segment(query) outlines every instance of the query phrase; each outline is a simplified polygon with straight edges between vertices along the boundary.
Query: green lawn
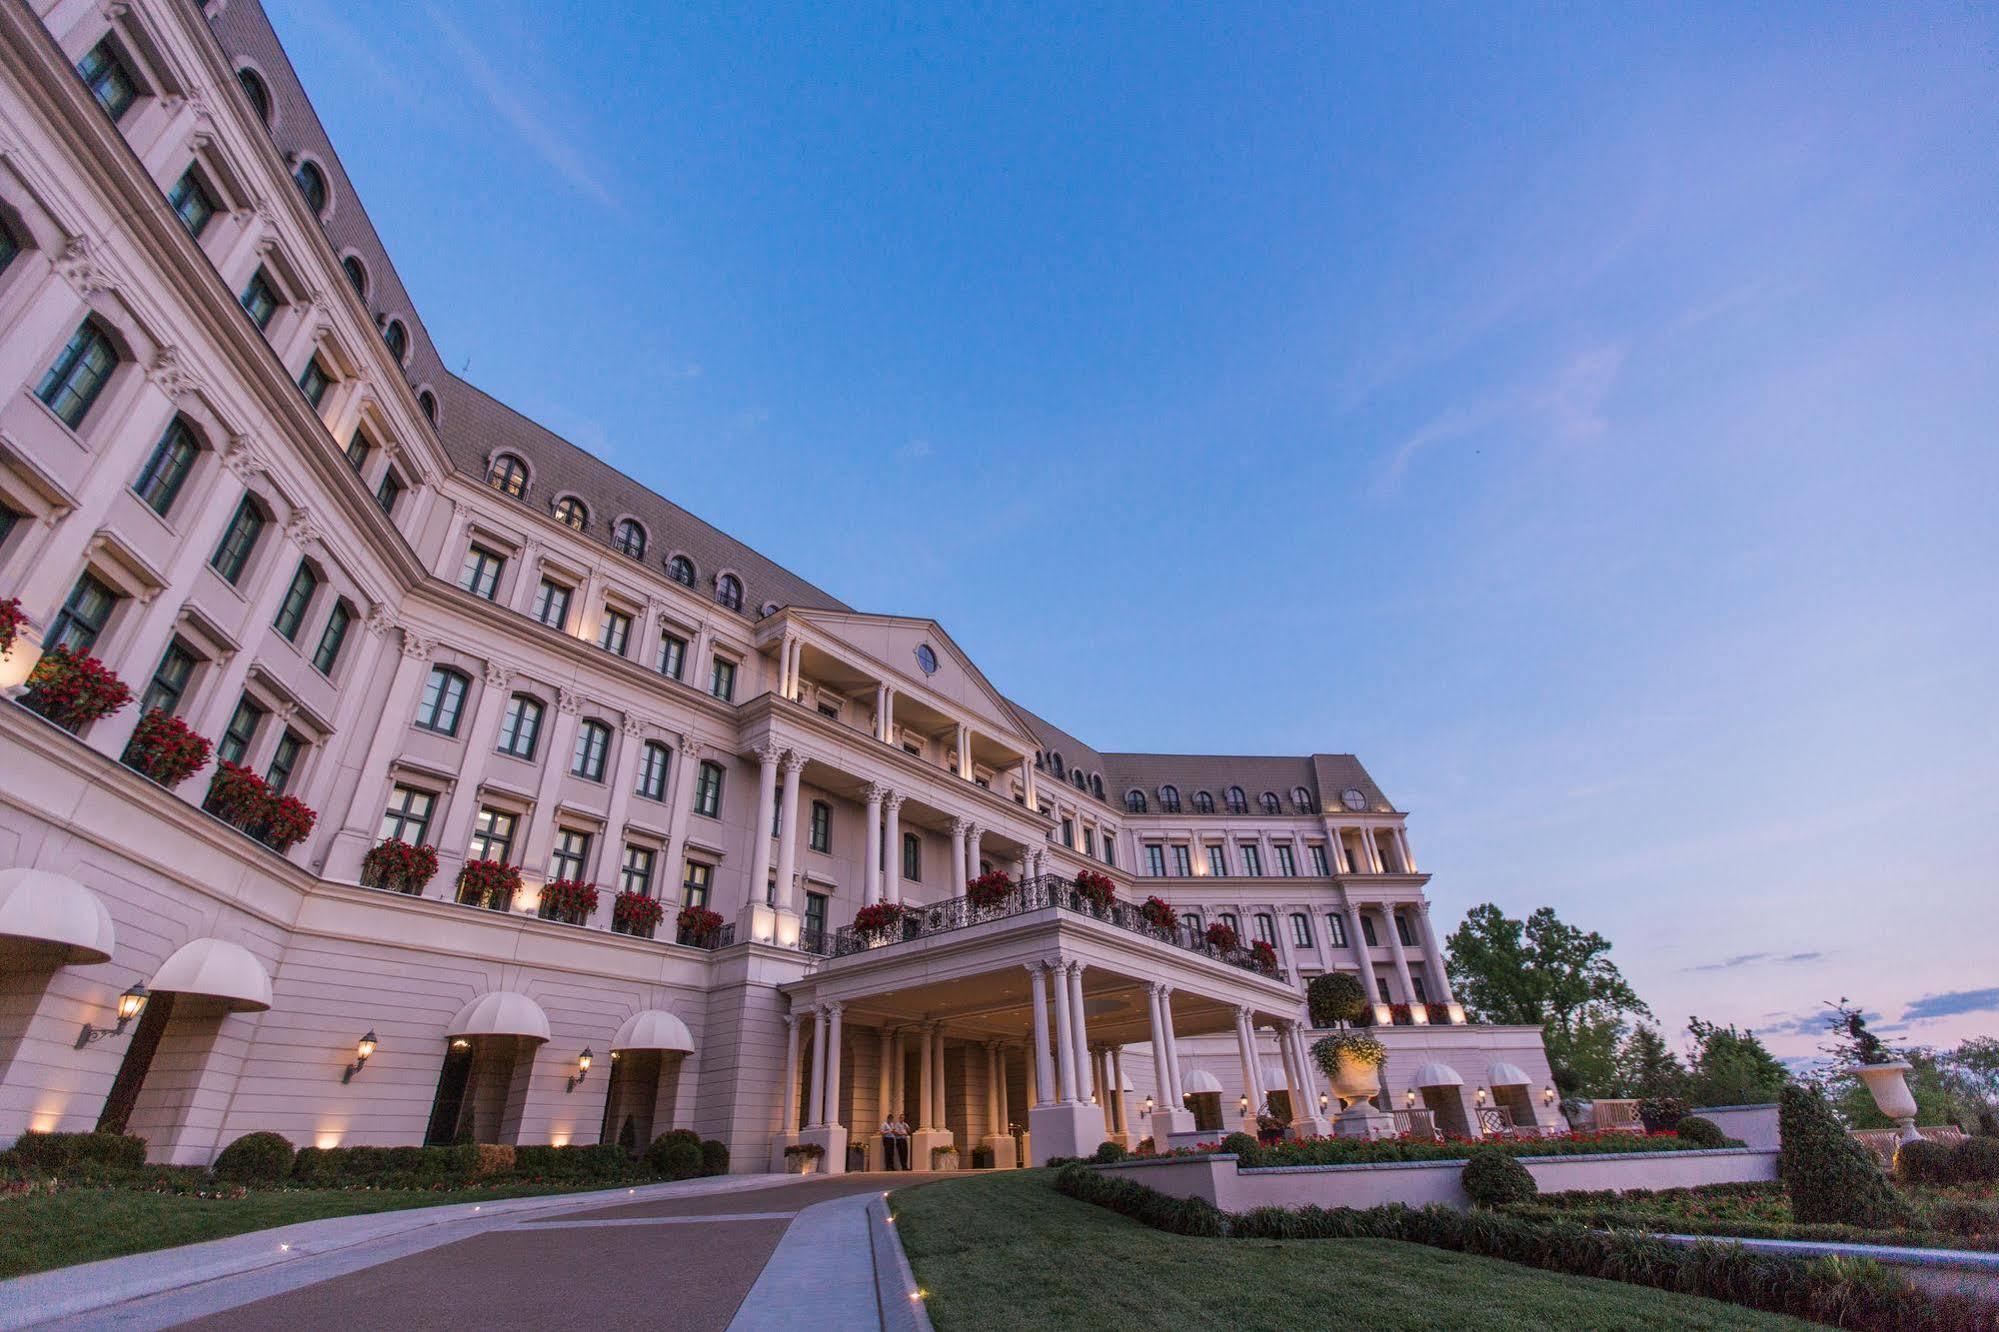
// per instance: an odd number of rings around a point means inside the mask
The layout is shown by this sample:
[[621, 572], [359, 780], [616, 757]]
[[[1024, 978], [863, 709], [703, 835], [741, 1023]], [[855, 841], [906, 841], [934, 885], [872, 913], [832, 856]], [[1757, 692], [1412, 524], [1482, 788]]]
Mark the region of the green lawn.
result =
[[65, 1190], [59, 1193], [0, 1200], [0, 1279], [90, 1261], [188, 1244], [304, 1221], [412, 1208], [614, 1187], [598, 1182], [568, 1187], [533, 1185], [452, 1191], [306, 1189], [253, 1192], [235, 1199], [211, 1199], [117, 1188]]
[[1285, 1328], [1318, 1325], [1388, 1329], [1475, 1326], [1482, 1332], [1546, 1332], [1550, 1329], [1802, 1329], [1806, 1324], [1709, 1300], [1593, 1279], [1556, 1275], [1505, 1262], [1391, 1241], [1358, 1240], [1254, 1241], [1174, 1237], [1053, 1191], [1047, 1170], [1001, 1172], [919, 1186], [893, 1195], [897, 1227], [940, 1332], [1060, 1326]]

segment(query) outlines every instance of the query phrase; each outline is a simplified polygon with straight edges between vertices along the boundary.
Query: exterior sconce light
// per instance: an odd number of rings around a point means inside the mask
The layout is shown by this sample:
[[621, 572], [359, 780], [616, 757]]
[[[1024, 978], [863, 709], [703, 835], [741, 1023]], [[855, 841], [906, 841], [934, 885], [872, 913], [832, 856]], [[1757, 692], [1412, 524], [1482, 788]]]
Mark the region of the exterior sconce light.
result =
[[1414, 1109], [1417, 1099], [1417, 1095], [1416, 1090], [1412, 1087], [1407, 1090], [1405, 1094], [1407, 1108]]
[[1246, 1114], [1249, 1108], [1249, 1099], [1246, 1094], [1239, 1098], [1239, 1104], [1242, 1112]]
[[1155, 1103], [1153, 1097], [1147, 1096], [1144, 1102], [1144, 1112], [1149, 1115], [1153, 1112]]
[[470, 1048], [470, 1044], [469, 1040], [462, 1038], [454, 1038], [450, 1043], [450, 1048], [454, 1050], [466, 1050]]
[[1552, 1105], [1556, 1098], [1556, 1094], [1551, 1084], [1544, 1086], [1542, 1097], [1544, 1105]]
[[1482, 1085], [1477, 1088], [1475, 1095], [1475, 1100], [1477, 1105], [1482, 1108], [1485, 1104], [1487, 1099], [1487, 1089]]
[[116, 1008], [117, 1019], [114, 1026], [106, 1028], [97, 1027], [87, 1022], [83, 1024], [75, 1048], [82, 1049], [89, 1043], [114, 1035], [122, 1034], [131, 1020], [140, 1015], [149, 998], [149, 992], [143, 984], [135, 983], [120, 995]]
[[585, 1079], [594, 1059], [592, 1050], [587, 1045], [578, 1057], [577, 1064], [578, 1071], [568, 1080], [567, 1090], [573, 1092], [575, 1086]]
[[1319, 1106], [1322, 1113], [1328, 1109], [1329, 1105], [1329, 1099], [1328, 1094], [1322, 1092], [1319, 1096]]
[[375, 1032], [371, 1029], [357, 1042], [355, 1062], [346, 1069], [342, 1077], [343, 1084], [350, 1082], [355, 1074], [359, 1072], [375, 1052], [378, 1044]]

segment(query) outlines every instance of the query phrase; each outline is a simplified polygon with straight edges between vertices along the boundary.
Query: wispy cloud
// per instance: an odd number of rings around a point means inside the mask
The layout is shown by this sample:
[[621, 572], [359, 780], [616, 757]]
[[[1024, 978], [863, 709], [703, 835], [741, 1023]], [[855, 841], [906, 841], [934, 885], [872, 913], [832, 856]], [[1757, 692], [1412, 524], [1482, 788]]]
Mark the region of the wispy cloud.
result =
[[1767, 964], [1776, 965], [1801, 963], [1817, 960], [1825, 955], [1819, 951], [1802, 951], [1785, 954], [1765, 951], [1740, 954], [1719, 961], [1687, 967], [1685, 971], [1700, 972], [1722, 971], [1746, 966]]
[[582, 151], [513, 92], [517, 82], [502, 76], [482, 50], [454, 23], [434, 7], [426, 7], [428, 17], [463, 66], [472, 83], [504, 120], [509, 123], [537, 154], [579, 189], [610, 209], [619, 209], [619, 201], [593, 170]]
[[1920, 998], [1908, 1005], [1902, 1016], [1902, 1022], [1913, 1022], [1980, 1012], [1999, 1010], [1999, 987], [1970, 990], [1949, 991]]

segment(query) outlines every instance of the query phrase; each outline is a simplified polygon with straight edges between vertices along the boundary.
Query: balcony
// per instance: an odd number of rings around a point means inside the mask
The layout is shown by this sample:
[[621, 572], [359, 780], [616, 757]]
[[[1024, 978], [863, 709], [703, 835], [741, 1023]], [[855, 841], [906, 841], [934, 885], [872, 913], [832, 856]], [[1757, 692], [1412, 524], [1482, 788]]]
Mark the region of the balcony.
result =
[[1249, 947], [1220, 948], [1197, 937], [1184, 922], [1172, 931], [1146, 922], [1136, 904], [1114, 898], [1107, 907], [1099, 908], [1076, 888], [1073, 880], [1048, 874], [1020, 882], [997, 904], [978, 908], [966, 896], [930, 904], [906, 904], [900, 917], [886, 933], [860, 930], [851, 924], [834, 932], [827, 954], [837, 958], [944, 934], [967, 927], [1050, 908], [1074, 913], [1274, 980], [1289, 983], [1285, 971], [1261, 964]]

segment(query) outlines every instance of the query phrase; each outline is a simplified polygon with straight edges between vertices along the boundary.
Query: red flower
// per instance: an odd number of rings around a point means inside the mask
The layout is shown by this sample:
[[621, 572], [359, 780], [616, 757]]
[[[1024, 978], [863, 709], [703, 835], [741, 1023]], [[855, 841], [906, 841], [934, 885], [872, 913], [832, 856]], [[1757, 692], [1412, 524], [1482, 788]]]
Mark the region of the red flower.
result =
[[661, 903], [643, 893], [631, 891], [620, 891], [613, 902], [613, 930], [619, 932], [649, 938], [663, 916], [664, 910]]
[[1179, 918], [1176, 909], [1156, 895], [1150, 897], [1140, 906], [1139, 914], [1146, 923], [1160, 929], [1171, 931], [1177, 928]]
[[973, 908], [980, 911], [990, 910], [1003, 904], [1010, 896], [1014, 889], [1013, 880], [1002, 870], [993, 870], [978, 875], [967, 884], [966, 899]]
[[225, 760], [220, 763], [203, 804], [205, 809], [282, 853], [309, 835], [316, 822], [316, 813], [294, 797], [277, 795], [262, 778], [241, 765]]
[[1091, 870], [1084, 870], [1075, 875], [1074, 886], [1077, 894], [1086, 900], [1095, 911], [1101, 912], [1109, 907], [1114, 897], [1114, 883], [1109, 877]]
[[598, 904], [599, 891], [594, 885], [578, 881], [562, 879], [546, 882], [540, 891], [538, 913], [542, 919], [559, 920], [574, 924], [584, 924]]
[[1277, 968], [1277, 954], [1275, 949], [1268, 941], [1256, 940], [1250, 947], [1252, 959], [1257, 969], [1269, 974], [1274, 974]]
[[72, 733], [88, 723], [115, 712], [131, 701], [132, 690], [98, 659], [59, 648], [44, 653], [28, 677], [22, 703]]
[[695, 905], [688, 905], [681, 908], [677, 916], [677, 931], [685, 941], [698, 944], [715, 935], [721, 928], [724, 922], [720, 913]]
[[520, 870], [516, 867], [496, 860], [467, 861], [457, 876], [458, 900], [462, 903], [503, 911], [510, 910], [514, 899], [521, 887]]
[[903, 908], [899, 903], [883, 902], [863, 907], [856, 914], [853, 925], [856, 934], [866, 938], [889, 938], [903, 917]]
[[1224, 922], [1217, 921], [1208, 925], [1204, 936], [1208, 944], [1222, 951], [1232, 950], [1238, 946], [1239, 938], [1235, 930]]
[[210, 755], [210, 743], [178, 719], [154, 708], [141, 719], [126, 749], [123, 761], [137, 771], [168, 788], [175, 787], [205, 765]]
[[419, 893], [437, 873], [438, 860], [435, 848], [429, 845], [413, 846], [398, 839], [388, 839], [372, 848], [364, 857], [361, 868], [361, 876], [363, 884], [409, 894]]
[[0, 656], [4, 656], [14, 646], [19, 630], [26, 624], [26, 615], [21, 609], [18, 598], [11, 598], [0, 601]]

